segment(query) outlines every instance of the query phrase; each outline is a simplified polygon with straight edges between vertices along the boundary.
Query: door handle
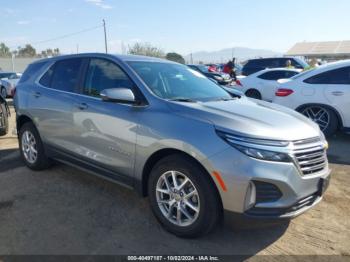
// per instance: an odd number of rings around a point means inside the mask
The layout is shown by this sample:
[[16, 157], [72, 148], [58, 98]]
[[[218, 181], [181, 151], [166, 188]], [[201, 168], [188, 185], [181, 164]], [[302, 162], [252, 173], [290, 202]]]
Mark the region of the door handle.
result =
[[344, 92], [340, 91], [334, 91], [333, 90], [332, 95], [336, 96], [340, 96], [344, 95]]
[[35, 92], [32, 92], [32, 95], [37, 98], [41, 96], [41, 93], [37, 91], [33, 91]]
[[83, 110], [87, 109], [88, 107], [89, 106], [85, 103], [76, 103], [75, 105], [78, 109]]

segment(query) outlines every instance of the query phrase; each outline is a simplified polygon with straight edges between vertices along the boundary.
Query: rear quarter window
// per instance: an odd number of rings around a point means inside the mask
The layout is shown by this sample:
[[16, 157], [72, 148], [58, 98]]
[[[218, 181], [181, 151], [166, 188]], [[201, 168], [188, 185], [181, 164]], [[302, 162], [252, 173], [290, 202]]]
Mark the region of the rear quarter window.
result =
[[19, 84], [23, 83], [27, 81], [39, 71], [46, 63], [47, 62], [37, 62], [39, 63], [35, 63], [31, 64], [27, 67], [19, 81]]

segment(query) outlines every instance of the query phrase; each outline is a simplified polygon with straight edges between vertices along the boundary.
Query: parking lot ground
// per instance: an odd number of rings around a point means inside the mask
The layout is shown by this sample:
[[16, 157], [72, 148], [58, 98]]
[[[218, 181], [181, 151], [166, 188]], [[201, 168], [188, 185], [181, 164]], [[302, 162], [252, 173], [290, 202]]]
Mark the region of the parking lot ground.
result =
[[13, 111], [12, 115], [10, 132], [7, 136], [0, 138], [0, 254], [207, 254], [224, 255], [237, 254], [244, 255], [248, 258], [257, 254], [270, 255], [350, 255], [350, 135], [339, 134], [330, 140], [329, 158], [333, 172], [330, 186], [321, 203], [311, 210], [291, 221], [267, 226], [255, 223], [232, 229], [231, 225], [221, 225], [213, 233], [198, 239], [183, 239], [175, 237], [164, 230], [152, 215], [147, 199], [140, 199], [136, 193], [117, 185], [87, 174], [71, 167], [59, 164], [46, 171], [34, 172], [25, 167], [20, 159], [16, 135], [13, 131], [15, 115]]

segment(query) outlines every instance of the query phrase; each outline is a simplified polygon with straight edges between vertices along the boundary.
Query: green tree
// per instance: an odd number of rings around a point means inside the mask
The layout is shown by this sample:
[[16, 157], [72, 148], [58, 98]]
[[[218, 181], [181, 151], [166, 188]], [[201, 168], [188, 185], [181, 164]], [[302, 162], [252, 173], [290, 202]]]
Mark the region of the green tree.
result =
[[0, 43], [0, 57], [10, 57], [11, 55], [11, 53], [9, 47], [4, 44], [5, 43]]
[[185, 64], [185, 60], [180, 54], [173, 52], [169, 53], [166, 54], [166, 59], [172, 61], [177, 62], [183, 64]]
[[135, 43], [133, 46], [129, 46], [128, 54], [139, 55], [141, 55], [155, 57], [164, 58], [165, 55], [163, 50], [157, 47], [153, 46], [149, 43]]
[[20, 48], [18, 52], [18, 55], [21, 57], [35, 57], [36, 55], [36, 49], [29, 44], [26, 44], [24, 48]]

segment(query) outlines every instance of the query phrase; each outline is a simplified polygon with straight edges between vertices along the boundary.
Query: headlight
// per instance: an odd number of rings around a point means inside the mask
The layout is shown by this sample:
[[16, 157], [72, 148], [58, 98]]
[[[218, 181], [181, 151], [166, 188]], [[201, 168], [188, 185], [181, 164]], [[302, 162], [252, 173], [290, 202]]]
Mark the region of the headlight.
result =
[[268, 161], [287, 162], [291, 162], [291, 160], [289, 156], [287, 154], [283, 153], [276, 152], [259, 149], [253, 148], [237, 145], [233, 145], [234, 147], [243, 153], [251, 157], [259, 159]]
[[284, 147], [288, 146], [289, 142], [287, 141], [268, 140], [264, 139], [259, 139], [247, 137], [238, 136], [224, 133], [220, 131], [216, 131], [218, 135], [231, 145], [246, 155], [257, 159], [269, 161], [286, 162], [292, 162], [291, 158], [288, 154], [280, 152], [271, 151], [269, 150], [263, 149], [260, 147]]

